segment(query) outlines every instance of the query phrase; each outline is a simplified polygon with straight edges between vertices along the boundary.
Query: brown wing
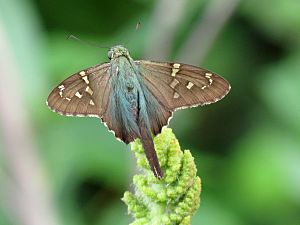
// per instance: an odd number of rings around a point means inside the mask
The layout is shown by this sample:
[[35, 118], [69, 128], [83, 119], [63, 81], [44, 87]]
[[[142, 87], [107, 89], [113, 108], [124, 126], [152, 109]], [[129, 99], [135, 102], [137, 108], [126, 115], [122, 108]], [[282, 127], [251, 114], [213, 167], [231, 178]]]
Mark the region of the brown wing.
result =
[[[148, 110], [148, 114], [152, 132], [156, 134], [160, 132], [163, 126], [166, 126], [172, 116], [172, 112], [178, 109], [186, 108], [213, 103], [223, 98], [230, 91], [230, 86], [228, 82], [218, 75], [210, 71], [197, 67], [185, 64], [176, 63], [145, 61], [135, 61], [138, 66], [142, 80], [146, 90], [145, 93], [146, 102], [149, 98]], [[152, 96], [154, 96], [155, 100], [151, 100]]]
[[208, 70], [185, 64], [176, 63], [145, 61], [141, 60], [136, 62], [139, 66], [145, 84], [149, 90], [158, 100], [161, 104], [172, 111], [177, 109], [191, 107], [213, 103], [223, 98], [230, 90], [230, 86], [228, 82], [220, 76]]
[[62, 115], [73, 116], [91, 116], [100, 117], [105, 112], [107, 105], [108, 95], [110, 91], [110, 85], [107, 85], [110, 77], [108, 71], [110, 67], [110, 63], [105, 63], [81, 71], [73, 75], [66, 79], [53, 89], [49, 96], [48, 95], [47, 104], [50, 109]]

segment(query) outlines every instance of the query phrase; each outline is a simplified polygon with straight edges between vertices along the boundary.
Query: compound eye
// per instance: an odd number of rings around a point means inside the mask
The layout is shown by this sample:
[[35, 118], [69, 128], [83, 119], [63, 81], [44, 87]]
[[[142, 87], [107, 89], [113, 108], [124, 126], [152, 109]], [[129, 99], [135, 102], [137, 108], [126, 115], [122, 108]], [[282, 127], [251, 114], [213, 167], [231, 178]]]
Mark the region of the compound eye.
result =
[[113, 56], [113, 51], [111, 50], [108, 51], [108, 56], [109, 60], [111, 60]]

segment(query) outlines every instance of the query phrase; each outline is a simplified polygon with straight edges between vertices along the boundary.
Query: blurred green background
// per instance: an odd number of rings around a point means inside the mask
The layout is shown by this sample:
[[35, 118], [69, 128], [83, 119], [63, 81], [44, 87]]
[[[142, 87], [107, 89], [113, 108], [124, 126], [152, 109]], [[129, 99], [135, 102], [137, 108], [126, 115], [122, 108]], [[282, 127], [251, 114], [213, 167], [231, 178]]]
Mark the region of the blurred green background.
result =
[[[190, 149], [195, 159], [203, 185], [200, 208], [193, 218], [192, 224], [209, 225], [300, 225], [300, 0], [276, 0], [270, 1], [244, 0], [170, 0], [155, 1], [151, 0], [77, 1], [65, 0], [57, 1], [35, 0], [0, 0], [0, 225], [26, 224], [31, 225], [92, 225], [127, 224], [132, 220], [127, 214], [127, 208], [120, 199], [124, 191], [131, 188], [131, 179], [135, 171], [135, 160], [128, 147], [116, 140], [96, 118], [80, 118], [62, 117], [51, 112], [45, 104], [46, 98], [54, 86], [73, 73], [107, 60], [107, 49], [95, 47], [125, 44], [134, 59], [148, 59], [185, 62], [207, 68], [221, 75], [231, 83], [232, 89], [226, 98], [216, 104], [176, 112], [171, 125], [183, 149]], [[66, 39], [71, 33], [89, 44]], [[134, 28], [139, 21], [141, 25], [139, 29]]]

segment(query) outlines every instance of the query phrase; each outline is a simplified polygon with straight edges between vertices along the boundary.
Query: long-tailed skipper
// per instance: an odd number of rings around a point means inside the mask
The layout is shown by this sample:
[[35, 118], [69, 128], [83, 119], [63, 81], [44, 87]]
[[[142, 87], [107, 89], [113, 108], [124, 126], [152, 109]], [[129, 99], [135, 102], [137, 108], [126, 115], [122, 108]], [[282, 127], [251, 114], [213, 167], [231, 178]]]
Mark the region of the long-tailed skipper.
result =
[[153, 144], [152, 134], [156, 135], [161, 132], [162, 127], [167, 125], [175, 110], [213, 103], [223, 98], [230, 91], [230, 86], [228, 82], [213, 72], [197, 67], [180, 63], [158, 62], [143, 60], [134, 61], [130, 56], [128, 50], [122, 46], [114, 46], [108, 52], [108, 57], [111, 63], [103, 63], [76, 73], [66, 79], [53, 89], [48, 98], [47, 103], [50, 109], [62, 115], [71, 116], [87, 116], [100, 118], [110, 131], [114, 132], [115, 136], [127, 144], [140, 137], [147, 159], [154, 174], [158, 178], [162, 178], [163, 174]]

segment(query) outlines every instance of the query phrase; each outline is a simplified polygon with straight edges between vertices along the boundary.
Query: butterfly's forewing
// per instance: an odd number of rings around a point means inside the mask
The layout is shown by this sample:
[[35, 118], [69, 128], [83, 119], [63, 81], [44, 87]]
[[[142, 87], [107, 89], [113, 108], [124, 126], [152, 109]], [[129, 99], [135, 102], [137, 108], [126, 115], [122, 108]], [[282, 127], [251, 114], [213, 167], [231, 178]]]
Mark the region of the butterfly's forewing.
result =
[[108, 96], [110, 91], [109, 79], [110, 79], [108, 72], [110, 65], [109, 63], [104, 63], [88, 69], [80, 71], [79, 73], [74, 74], [59, 84], [50, 94], [47, 100], [47, 103], [50, 109], [60, 114], [70, 116], [94, 116], [99, 117], [105, 112], [107, 105]]
[[171, 110], [175, 110], [181, 108], [191, 107], [213, 103], [223, 98], [230, 90], [230, 86], [228, 82], [218, 75], [210, 71], [197, 67], [185, 64], [173, 63], [164, 63], [149, 61], [136, 61], [140, 68], [141, 73], [144, 82], [153, 95], [166, 107]]
[[161, 118], [163, 124], [159, 124], [159, 129], [157, 127], [158, 125], [155, 118], [155, 113], [149, 113], [149, 115], [152, 131], [156, 134], [155, 130], [159, 130], [169, 122], [167, 117], [171, 117], [173, 111], [177, 109], [186, 108], [213, 103], [223, 98], [230, 90], [230, 86], [228, 82], [218, 75], [210, 71], [197, 67], [185, 64], [175, 63], [146, 61], [142, 60], [140, 61], [136, 61], [144, 84], [151, 94], [156, 98], [159, 103], [160, 107], [158, 114]]
[[120, 118], [120, 114], [124, 113], [124, 109], [120, 109], [118, 102], [119, 102], [119, 97], [115, 95], [118, 94], [120, 87], [116, 87], [116, 84], [113, 84], [112, 79], [112, 69], [110, 63], [105, 63], [79, 72], [69, 77], [58, 85], [50, 94], [48, 98], [47, 103], [50, 109], [62, 115], [71, 116], [86, 116], [99, 117], [107, 128], [114, 133], [115, 137], [121, 140], [127, 144], [137, 138], [137, 135], [133, 133], [127, 133], [125, 128], [118, 118]]

